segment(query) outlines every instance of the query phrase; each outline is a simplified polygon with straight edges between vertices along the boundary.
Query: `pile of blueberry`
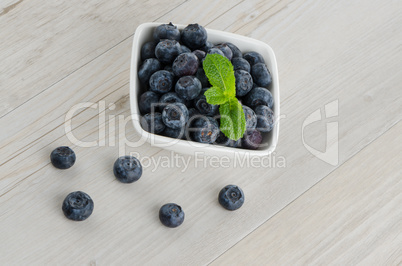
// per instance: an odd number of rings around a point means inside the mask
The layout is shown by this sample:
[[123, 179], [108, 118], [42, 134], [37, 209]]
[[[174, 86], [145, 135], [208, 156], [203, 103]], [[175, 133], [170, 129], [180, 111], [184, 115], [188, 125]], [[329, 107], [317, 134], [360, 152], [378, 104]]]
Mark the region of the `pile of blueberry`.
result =
[[[237, 148], [258, 149], [263, 139], [262, 133], [270, 132], [274, 125], [274, 115], [272, 108], [274, 103], [272, 95], [269, 90], [272, 80], [270, 73], [261, 54], [251, 51], [243, 54], [237, 46], [229, 42], [213, 44], [207, 40], [207, 32], [203, 27], [197, 24], [190, 24], [181, 31], [171, 23], [161, 25], [155, 28], [153, 34], [153, 40], [145, 43], [141, 48], [141, 63], [138, 73], [142, 93], [139, 98], [139, 108], [142, 116], [140, 125], [148, 132], [174, 138], [190, 140], [202, 143], [214, 144]], [[208, 103], [203, 93], [211, 86], [206, 76], [202, 65], [206, 54], [219, 54], [226, 57], [232, 63], [236, 82], [236, 97], [242, 103], [246, 122], [246, 131], [243, 137], [236, 141], [227, 138], [219, 129], [219, 106]]]
[[[62, 204], [62, 210], [66, 218], [75, 221], [82, 221], [86, 219], [92, 214], [94, 207], [94, 203], [91, 197], [87, 194], [81, 191], [75, 191], [67, 195]], [[139, 160], [132, 156], [122, 156], [116, 160], [113, 167], [113, 171], [116, 179], [123, 183], [132, 183], [140, 179], [142, 175], [142, 166]], [[227, 185], [219, 192], [218, 200], [222, 207], [228, 210], [235, 210], [241, 207], [244, 202], [244, 193], [239, 187], [232, 185]], [[159, 211], [159, 218], [162, 224], [172, 228], [177, 227], [183, 223], [185, 217], [184, 212], [180, 206], [174, 203], [169, 203], [162, 206]], [[61, 146], [52, 151], [50, 156], [51, 162], [57, 169], [68, 169], [73, 166], [76, 160], [75, 152], [70, 148], [66, 146]]]

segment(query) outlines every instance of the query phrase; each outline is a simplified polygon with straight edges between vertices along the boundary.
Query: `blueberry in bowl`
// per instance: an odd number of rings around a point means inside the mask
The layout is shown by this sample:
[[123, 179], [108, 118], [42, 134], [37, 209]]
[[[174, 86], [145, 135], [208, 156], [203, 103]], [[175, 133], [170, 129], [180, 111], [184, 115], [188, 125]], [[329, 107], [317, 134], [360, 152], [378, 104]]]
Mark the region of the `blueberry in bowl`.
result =
[[[262, 157], [272, 152], [277, 144], [279, 128], [279, 83], [275, 56], [271, 48], [261, 41], [230, 33], [208, 29], [197, 23], [186, 25], [179, 25], [172, 23], [144, 23], [137, 28], [134, 37], [130, 80], [130, 100], [135, 130], [154, 146], [194, 155], [195, 150], [201, 148], [205, 155], [228, 155], [232, 158], [235, 153], [248, 153]], [[229, 65], [222, 67], [222, 61], [214, 61], [220, 72], [222, 82], [217, 81], [210, 73], [218, 73], [211, 70], [211, 58], [223, 57]], [[235, 87], [235, 93], [230, 92], [232, 85], [226, 86], [227, 81]], [[229, 77], [226, 72], [228, 68], [233, 78]], [[263, 107], [258, 106], [267, 106], [272, 112]], [[159, 130], [150, 130], [153, 126]], [[240, 119], [235, 122], [234, 117]], [[151, 105], [156, 107], [151, 110]]]

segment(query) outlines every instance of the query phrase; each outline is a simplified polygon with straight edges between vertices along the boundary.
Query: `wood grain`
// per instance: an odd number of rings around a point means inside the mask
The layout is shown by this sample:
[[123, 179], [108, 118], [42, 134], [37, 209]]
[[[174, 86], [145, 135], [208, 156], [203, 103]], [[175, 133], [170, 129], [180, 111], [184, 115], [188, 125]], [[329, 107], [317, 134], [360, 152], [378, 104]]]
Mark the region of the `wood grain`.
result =
[[[344, 163], [398, 122], [402, 114], [402, 102], [398, 86], [402, 81], [396, 71], [401, 63], [399, 1], [385, 6], [379, 1], [372, 1], [362, 7], [358, 1], [333, 3], [306, 1], [239, 1], [227, 6], [227, 2], [217, 3], [207, 1], [201, 5], [210, 11], [201, 15], [199, 23], [215, 29], [222, 29], [254, 37], [271, 44], [278, 57], [283, 114], [287, 116], [281, 122], [280, 141], [275, 158], [286, 158], [286, 167], [214, 167], [197, 164], [197, 159], [186, 156], [180, 158], [189, 159], [190, 165], [185, 169], [184, 165], [162, 167], [155, 171], [152, 164], [144, 169], [144, 177], [136, 184], [125, 186], [115, 181], [110, 168], [120, 152], [118, 147], [109, 144], [110, 136], [116, 143], [123, 138], [123, 132], [117, 127], [109, 129], [110, 115], [129, 117], [128, 94], [130, 39], [121, 39], [117, 45], [84, 64], [19, 107], [0, 119], [0, 126], [7, 129], [0, 137], [1, 154], [0, 203], [0, 239], [9, 239], [0, 243], [0, 258], [5, 262], [39, 264], [47, 263], [154, 264], [204, 264], [212, 261], [261, 225], [312, 186], [337, 168], [317, 159], [306, 150], [301, 141], [301, 125], [308, 115], [331, 101], [339, 100], [339, 116], [329, 121], [339, 121], [339, 162]], [[106, 125], [100, 121], [97, 111], [91, 108], [83, 109], [73, 117], [73, 132], [79, 139], [106, 141], [106, 147], [83, 148], [75, 146], [66, 136], [64, 129], [65, 115], [73, 105], [85, 101], [115, 103], [116, 109], [106, 111]], [[88, 192], [95, 199], [95, 212], [88, 221], [78, 224], [69, 222], [62, 216], [59, 205], [66, 194], [77, 189]], [[224, 212], [217, 203], [216, 196], [220, 188], [229, 183], [239, 184], [246, 192], [247, 200], [244, 208], [234, 213]], [[174, 201], [182, 205], [186, 213], [186, 221], [177, 231], [161, 227], [156, 214], [159, 206], [169, 201]], [[52, 149], [60, 145], [71, 145], [77, 153], [78, 162], [71, 170], [60, 172], [50, 166], [48, 157]], [[180, 23], [191, 23], [200, 5], [194, 0], [184, 3], [162, 18]], [[306, 128], [307, 143], [319, 149], [326, 143], [325, 126], [326, 120]], [[126, 148], [126, 152], [138, 152], [142, 158], [146, 156], [159, 160], [172, 156], [169, 152], [144, 145], [137, 148]], [[129, 122], [126, 127], [126, 137], [134, 139], [138, 138]], [[103, 136], [99, 134], [98, 126], [109, 131]], [[346, 16], [339, 21], [336, 16]], [[81, 27], [90, 26], [84, 22]], [[356, 25], [350, 30], [350, 24]]]
[[217, 259], [212, 265], [329, 265], [399, 265], [402, 261], [402, 222], [402, 178], [402, 166], [400, 160], [402, 156], [402, 123], [400, 122], [386, 133], [334, 171], [327, 177], [312, 188]]

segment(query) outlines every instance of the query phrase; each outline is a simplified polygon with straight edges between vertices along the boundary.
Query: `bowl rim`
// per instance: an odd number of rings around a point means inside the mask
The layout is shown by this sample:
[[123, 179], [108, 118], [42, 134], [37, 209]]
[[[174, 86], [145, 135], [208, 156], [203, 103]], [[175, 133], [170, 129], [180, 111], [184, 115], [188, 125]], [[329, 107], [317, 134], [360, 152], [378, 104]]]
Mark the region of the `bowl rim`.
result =
[[[166, 23], [162, 22], [147, 22], [139, 25], [134, 33], [130, 66], [130, 100], [131, 118], [134, 128], [138, 134], [154, 147], [175, 151], [181, 153], [192, 155], [203, 148], [204, 155], [226, 155], [230, 157], [236, 156], [236, 153], [240, 155], [261, 156], [266, 156], [272, 153], [276, 148], [278, 142], [280, 121], [280, 98], [279, 81], [276, 57], [272, 48], [267, 44], [261, 41], [245, 36], [223, 31], [206, 28], [208, 35], [220, 36], [223, 39], [228, 37], [257, 45], [264, 48], [269, 55], [269, 58], [263, 58], [271, 63], [270, 71], [273, 81], [272, 86], [270, 90], [273, 94], [274, 100], [274, 106], [273, 110], [275, 115], [275, 123], [272, 131], [271, 144], [265, 148], [254, 150], [235, 148], [218, 145], [200, 143], [192, 141], [175, 139], [176, 143], [172, 145], [172, 138], [151, 133], [143, 130], [140, 124], [141, 115], [139, 110], [138, 101], [138, 94], [136, 88], [139, 84], [137, 73], [138, 67], [138, 63], [141, 47], [144, 40], [142, 39], [144, 31]], [[188, 25], [178, 24], [173, 24], [180, 29], [184, 28]], [[170, 146], [164, 146], [167, 144], [171, 144]]]

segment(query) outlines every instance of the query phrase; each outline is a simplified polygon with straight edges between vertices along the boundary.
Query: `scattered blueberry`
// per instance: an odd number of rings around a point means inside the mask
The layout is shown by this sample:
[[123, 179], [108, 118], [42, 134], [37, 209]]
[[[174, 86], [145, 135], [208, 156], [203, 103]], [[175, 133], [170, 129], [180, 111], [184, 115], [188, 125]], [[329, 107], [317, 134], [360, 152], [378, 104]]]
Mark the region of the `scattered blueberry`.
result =
[[246, 129], [252, 129], [256, 128], [257, 124], [257, 118], [256, 114], [250, 107], [243, 105], [243, 110], [245, 115], [246, 125]]
[[162, 120], [162, 116], [161, 113], [157, 112], [153, 112], [155, 113], [149, 113], [144, 115], [141, 119], [141, 124], [142, 128], [148, 132], [153, 133], [159, 134], [160, 133], [165, 129], [165, 125]]
[[241, 57], [237, 57], [232, 59], [232, 63], [234, 70], [234, 71], [239, 70], [243, 70], [250, 73], [251, 68], [249, 63], [248, 62], [248, 61]]
[[181, 207], [178, 205], [174, 203], [169, 203], [162, 206], [159, 211], [159, 218], [162, 224], [168, 227], [173, 228], [180, 226], [183, 222], [185, 217], [185, 215]]
[[153, 36], [154, 40], [157, 42], [158, 42], [163, 39], [168, 39], [173, 40], [180, 41], [180, 36], [181, 38], [180, 32], [177, 28], [176, 26], [175, 26], [171, 23], [167, 24], [164, 24], [160, 25], [154, 29]]
[[73, 166], [76, 160], [76, 156], [73, 150], [70, 148], [66, 146], [62, 146], [57, 148], [52, 151], [50, 156], [51, 162], [53, 166], [59, 169], [67, 169]]
[[163, 110], [162, 115], [162, 119], [165, 125], [168, 127], [175, 129], [179, 129], [184, 127], [188, 120], [189, 115], [188, 114], [188, 110], [186, 106], [184, 104], [180, 103], [174, 103], [166, 106]]
[[149, 58], [155, 58], [155, 51], [156, 43], [152, 41], [148, 42], [146, 42], [141, 48], [141, 60], [143, 61]]
[[242, 146], [243, 148], [255, 150], [259, 148], [259, 147], [262, 142], [262, 137], [261, 132], [255, 129], [251, 130], [246, 130], [246, 131], [242, 139]]
[[232, 61], [234, 57], [235, 58], [242, 57], [243, 56], [240, 50], [237, 46], [232, 43], [228, 42], [226, 42], [226, 44], [232, 51], [233, 56], [232, 59]]
[[176, 57], [176, 58], [173, 63], [172, 67], [174, 75], [178, 76], [176, 77], [189, 76], [194, 75], [197, 71], [199, 64], [198, 59], [196, 55], [190, 52], [191, 53], [183, 53]]
[[252, 88], [253, 84], [253, 80], [250, 74], [250, 73], [247, 72], [243, 70], [236, 70], [234, 73], [236, 81], [236, 96], [242, 97], [243, 96], [247, 94]]
[[219, 126], [216, 120], [211, 117], [205, 116], [204, 117], [200, 117], [196, 118], [192, 124], [191, 128], [189, 129], [193, 140], [197, 142], [204, 143], [214, 143], [216, 140], [219, 134], [220, 130], [219, 131]]
[[136, 158], [135, 157], [126, 155], [126, 156], [119, 157], [115, 162], [114, 164], [113, 171], [115, 176], [120, 182], [125, 183], [132, 183], [136, 181], [141, 178], [142, 172], [142, 167], [140, 161]]
[[170, 91], [171, 91], [174, 77], [173, 77], [172, 73], [166, 70], [160, 70], [151, 75], [149, 82], [151, 92], [152, 91], [158, 93], [166, 93]]
[[220, 205], [226, 209], [231, 211], [239, 209], [243, 204], [245, 199], [245, 197], [243, 191], [238, 186], [232, 185], [226, 185], [220, 192], [218, 198]]
[[202, 86], [201, 82], [194, 76], [182, 76], [177, 82], [175, 86], [175, 90], [176, 92], [179, 96], [180, 97], [185, 100], [192, 100], [199, 96], [200, 92], [201, 92]]
[[175, 40], [161, 40], [157, 45], [155, 49], [155, 54], [161, 63], [166, 64], [171, 64], [173, 61], [179, 54], [181, 50], [180, 43]]
[[207, 33], [204, 27], [203, 27], [198, 24], [189, 24], [188, 26], [184, 28], [181, 34], [181, 41], [188, 47], [193, 50], [195, 50], [202, 47], [206, 44], [207, 38]]
[[149, 113], [154, 110], [156, 110], [157, 105], [158, 107], [159, 97], [157, 93], [151, 91], [147, 91], [140, 96], [139, 103], [139, 107], [141, 114], [144, 114]]
[[254, 82], [261, 87], [263, 87], [267, 88], [272, 82], [272, 78], [267, 67], [264, 63], [256, 63], [258, 64], [254, 64], [251, 69], [251, 72], [253, 79]]
[[272, 109], [274, 102], [273, 97], [269, 90], [265, 88], [260, 87], [256, 87], [250, 91], [245, 97], [244, 100], [244, 104], [254, 109], [259, 105], [265, 105]]
[[82, 221], [88, 218], [92, 214], [94, 207], [94, 203], [90, 196], [85, 193], [80, 191], [76, 191], [71, 193], [67, 195], [63, 202], [62, 207], [63, 212], [66, 218], [75, 221]]
[[254, 64], [261, 63], [265, 63], [264, 59], [261, 54], [260, 54], [256, 52], [248, 52], [243, 55], [243, 58], [247, 60], [250, 64], [250, 66], [253, 66]]
[[274, 125], [274, 114], [272, 110], [268, 107], [264, 105], [260, 105], [255, 108], [255, 112], [257, 116], [257, 129], [262, 132], [269, 132], [273, 129]]
[[146, 59], [140, 67], [138, 73], [138, 77], [141, 83], [144, 84], [148, 84], [150, 78], [152, 74], [161, 69], [161, 65], [159, 61], [157, 59], [153, 58], [148, 58], [150, 59]]

